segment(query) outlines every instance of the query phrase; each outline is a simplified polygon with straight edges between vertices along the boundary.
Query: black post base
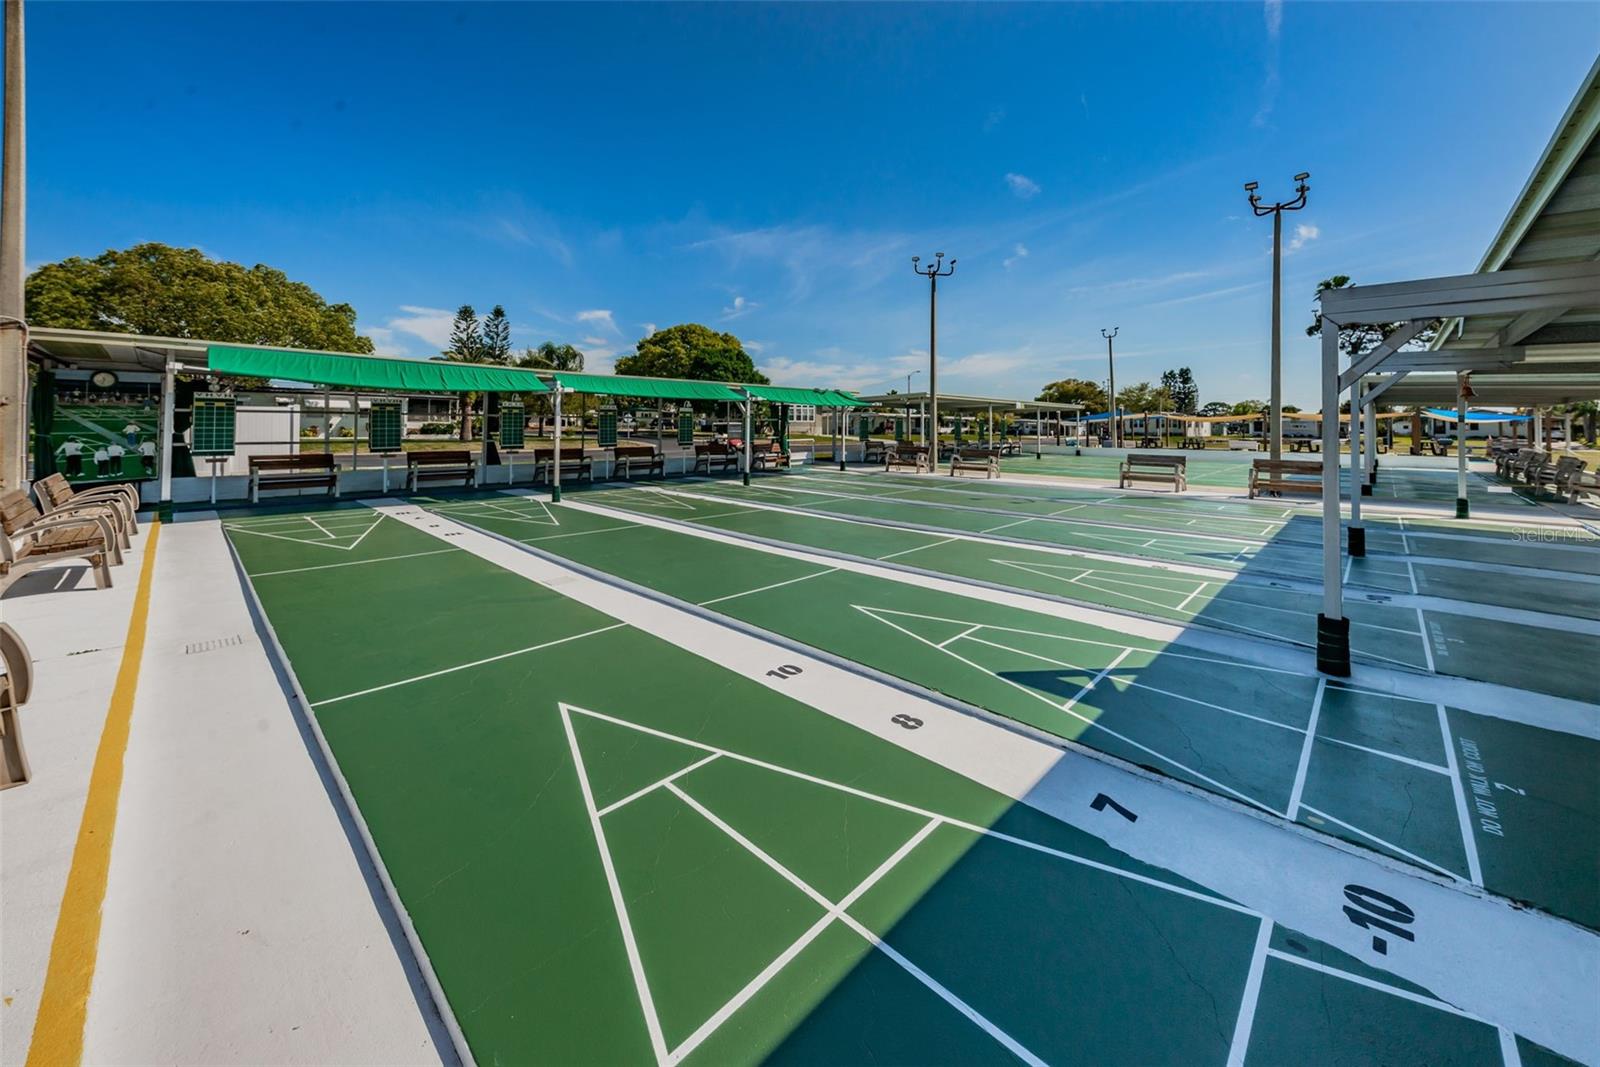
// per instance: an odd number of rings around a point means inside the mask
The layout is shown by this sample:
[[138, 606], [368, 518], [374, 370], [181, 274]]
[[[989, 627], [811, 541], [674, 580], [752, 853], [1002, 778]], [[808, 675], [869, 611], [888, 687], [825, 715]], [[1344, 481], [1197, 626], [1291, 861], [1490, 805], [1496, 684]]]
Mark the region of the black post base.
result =
[[558, 485], [552, 485], [551, 492], [551, 496], [552, 502], [561, 503], [562, 496], [561, 487]]
[[1348, 556], [1353, 557], [1365, 557], [1365, 531], [1363, 526], [1351, 524], [1348, 528]]
[[1457, 498], [1455, 517], [1461, 519], [1469, 518], [1469, 501], [1465, 498]]
[[1372, 496], [1372, 491], [1373, 487], [1371, 482], [1369, 482], [1360, 486], [1360, 495], [1365, 496]]
[[750, 473], [746, 470], [742, 475], [742, 483], [745, 487], [750, 485]]
[[1317, 669], [1322, 673], [1339, 677], [1348, 677], [1351, 673], [1348, 618], [1330, 619], [1319, 612], [1317, 619]]

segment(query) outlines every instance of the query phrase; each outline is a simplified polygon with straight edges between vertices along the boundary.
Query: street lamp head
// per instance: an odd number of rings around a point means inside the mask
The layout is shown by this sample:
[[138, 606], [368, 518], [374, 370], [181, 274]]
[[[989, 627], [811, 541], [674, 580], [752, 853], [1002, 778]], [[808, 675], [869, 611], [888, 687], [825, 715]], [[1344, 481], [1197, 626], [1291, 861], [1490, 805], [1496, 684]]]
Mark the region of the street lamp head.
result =
[[1309, 172], [1300, 172], [1293, 177], [1296, 182], [1303, 182], [1309, 178]]
[[941, 259], [945, 256], [945, 252], [939, 251], [941, 252], [936, 252], [936, 258]]
[[920, 263], [920, 256], [916, 255], [912, 255], [911, 259], [914, 265]]
[[1259, 183], [1254, 181], [1244, 183], [1244, 188], [1248, 193], [1252, 193], [1259, 187]]

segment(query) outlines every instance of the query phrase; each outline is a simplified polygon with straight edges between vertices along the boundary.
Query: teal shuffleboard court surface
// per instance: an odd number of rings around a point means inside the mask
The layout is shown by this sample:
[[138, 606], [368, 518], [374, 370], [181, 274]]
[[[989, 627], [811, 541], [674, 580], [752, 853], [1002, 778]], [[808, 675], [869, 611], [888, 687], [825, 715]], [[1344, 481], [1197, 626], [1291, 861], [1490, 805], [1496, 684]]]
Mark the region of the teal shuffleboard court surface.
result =
[[377, 453], [396, 452], [402, 450], [403, 425], [400, 402], [396, 401], [373, 401], [369, 413], [368, 435], [370, 451]]
[[195, 394], [193, 405], [193, 413], [191, 454], [197, 456], [231, 456], [235, 450], [235, 399], [228, 394]]

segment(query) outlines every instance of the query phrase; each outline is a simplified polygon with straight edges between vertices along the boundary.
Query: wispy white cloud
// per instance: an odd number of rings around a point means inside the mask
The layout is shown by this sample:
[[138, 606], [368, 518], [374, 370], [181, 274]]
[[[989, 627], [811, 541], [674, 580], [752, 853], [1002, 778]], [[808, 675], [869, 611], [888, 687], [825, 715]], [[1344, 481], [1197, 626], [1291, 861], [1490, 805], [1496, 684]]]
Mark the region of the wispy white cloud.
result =
[[1005, 108], [1001, 107], [997, 107], [990, 110], [987, 114], [983, 123], [982, 128], [985, 133], [990, 131], [1003, 122], [1007, 114]]
[[1028, 257], [1030, 253], [1027, 246], [1019, 242], [1014, 245], [1012, 255], [1004, 259], [1002, 262], [1003, 267], [1008, 270], [1016, 263]]
[[1155, 277], [1137, 276], [1091, 285], [1072, 286], [1066, 290], [1067, 295], [1072, 296], [1142, 291], [1162, 288], [1210, 276], [1210, 271], [1181, 271]]
[[592, 323], [609, 330], [620, 336], [621, 332], [614, 320], [613, 311], [606, 309], [579, 310], [574, 319], [579, 323]]
[[1021, 173], [1009, 172], [1005, 176], [1005, 181], [1011, 192], [1020, 199], [1031, 199], [1041, 191], [1041, 187], [1034, 181]]
[[657, 332], [658, 328], [657, 324], [653, 322], [645, 322], [638, 325], [644, 332], [645, 336], [650, 336]]
[[1267, 35], [1266, 64], [1258, 108], [1252, 119], [1252, 126], [1260, 128], [1267, 125], [1274, 108], [1279, 87], [1280, 40], [1283, 15], [1283, 0], [1264, 0], [1263, 11]]
[[688, 242], [686, 249], [720, 253], [733, 268], [752, 262], [776, 263], [786, 271], [789, 281], [788, 299], [801, 300], [811, 295], [820, 277], [846, 274], [850, 283], [859, 287], [882, 279], [892, 269], [903, 269], [893, 254], [907, 249], [908, 239], [902, 234], [843, 229], [821, 225], [786, 224], [758, 229], [734, 231], [716, 228], [711, 236]]
[[405, 347], [395, 336], [395, 331], [387, 327], [377, 326], [366, 326], [358, 324], [357, 332], [370, 337], [374, 345], [374, 353], [381, 356], [399, 357], [407, 355]]
[[1318, 239], [1320, 235], [1320, 228], [1314, 225], [1298, 224], [1288, 244], [1287, 250], [1291, 252], [1299, 250], [1309, 242]]
[[743, 348], [749, 352], [758, 355], [764, 352], [768, 346], [765, 343], [751, 340], [742, 340], [741, 343]]
[[[442, 350], [448, 345], [455, 313], [449, 310], [413, 305], [402, 305], [399, 310], [404, 314], [392, 317], [381, 327], [374, 328], [383, 332], [386, 340], [392, 350], [399, 351], [401, 339], [396, 337], [396, 333], [404, 333], [421, 339], [435, 350]], [[369, 328], [369, 333], [377, 344], [378, 334]]]
[[740, 318], [758, 309], [761, 305], [757, 302], [751, 301], [741, 295], [735, 295], [731, 303], [722, 309], [721, 315], [722, 321], [727, 321]]

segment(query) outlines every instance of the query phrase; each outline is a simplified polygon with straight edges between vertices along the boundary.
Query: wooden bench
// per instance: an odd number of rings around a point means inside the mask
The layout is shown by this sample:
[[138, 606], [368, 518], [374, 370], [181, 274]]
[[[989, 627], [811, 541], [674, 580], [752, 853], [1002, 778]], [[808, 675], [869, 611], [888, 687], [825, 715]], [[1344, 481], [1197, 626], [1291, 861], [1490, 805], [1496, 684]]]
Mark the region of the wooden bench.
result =
[[[1248, 497], [1253, 498], [1264, 493], [1279, 495], [1283, 493], [1298, 493], [1321, 496], [1323, 463], [1318, 461], [1253, 459], [1249, 480]], [[1315, 481], [1298, 476], [1314, 475]]]
[[[563, 480], [570, 478], [585, 478], [593, 482], [592, 458], [581, 449], [563, 447], [560, 452], [560, 474]], [[533, 481], [537, 483], [542, 480], [548, 482], [554, 477], [554, 465], [556, 458], [556, 451], [554, 446], [533, 449], [534, 467]]]
[[929, 460], [929, 447], [921, 445], [898, 445], [887, 453], [885, 460], [885, 471], [907, 466], [920, 473], [932, 471]]
[[1291, 451], [1299, 452], [1301, 451], [1320, 452], [1322, 446], [1321, 439], [1316, 437], [1296, 437], [1284, 439], [1290, 446]]
[[1535, 490], [1548, 486], [1557, 497], [1564, 497], [1568, 495], [1568, 484], [1573, 476], [1584, 471], [1587, 465], [1585, 461], [1575, 456], [1563, 456], [1557, 458], [1555, 463], [1544, 466], [1529, 480]]
[[0, 590], [35, 567], [66, 558], [81, 558], [89, 563], [94, 575], [97, 589], [111, 586], [109, 567], [122, 562], [119, 538], [105, 507], [65, 508], [46, 516], [40, 513], [24, 490], [14, 490], [0, 496]]
[[249, 501], [256, 502], [262, 489], [326, 488], [331, 497], [337, 498], [339, 494], [338, 473], [333, 456], [328, 453], [303, 453], [294, 455], [253, 455], [248, 458], [250, 476], [249, 487]]
[[1600, 471], [1592, 472], [1585, 470], [1578, 470], [1569, 479], [1567, 484], [1569, 504], [1577, 505], [1580, 501], [1580, 497], [1585, 495], [1600, 499]]
[[717, 441], [703, 443], [697, 443], [694, 447], [695, 461], [692, 469], [695, 473], [703, 469], [708, 474], [725, 472], [739, 469], [739, 453], [730, 443]]
[[999, 476], [999, 453], [998, 449], [973, 448], [961, 448], [951, 457], [949, 473], [952, 478], [959, 471], [965, 470], [982, 471], [985, 475], [986, 479]]
[[776, 441], [757, 441], [752, 443], [752, 465], [754, 469], [764, 469], [769, 465], [775, 468], [787, 468], [790, 464], [790, 455], [781, 449]]
[[452, 449], [448, 450], [420, 450], [407, 452], [407, 491], [416, 492], [423, 481], [459, 483], [466, 487], [474, 487], [477, 483], [476, 459], [470, 449]]
[[8, 624], [0, 623], [0, 664], [5, 673], [0, 676], [0, 790], [24, 784], [30, 779], [30, 771], [20, 733], [19, 710], [30, 699], [33, 665], [27, 649], [15, 631]]
[[1185, 436], [1182, 441], [1181, 447], [1185, 449], [1204, 450], [1208, 447], [1208, 439], [1204, 437], [1190, 436]]
[[1185, 491], [1187, 487], [1186, 476], [1187, 457], [1159, 455], [1140, 456], [1130, 454], [1124, 458], [1119, 471], [1119, 488], [1126, 488], [1131, 481], [1154, 481], [1172, 485], [1174, 492]]
[[611, 479], [621, 478], [629, 481], [634, 471], [640, 468], [646, 476], [653, 474], [665, 478], [665, 457], [652, 445], [641, 443], [618, 443], [613, 450], [613, 462], [610, 474]]
[[86, 507], [101, 507], [112, 518], [123, 549], [131, 546], [131, 535], [138, 532], [136, 513], [139, 502], [137, 489], [125, 483], [77, 491], [62, 474], [56, 473], [34, 483], [34, 493], [42, 512], [46, 516], [64, 510]]
[[893, 446], [886, 442], [879, 440], [869, 440], [865, 446], [863, 458], [863, 462], [867, 464], [885, 463], [889, 452]]

